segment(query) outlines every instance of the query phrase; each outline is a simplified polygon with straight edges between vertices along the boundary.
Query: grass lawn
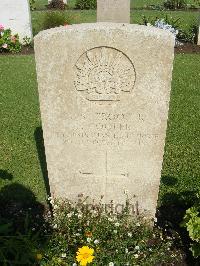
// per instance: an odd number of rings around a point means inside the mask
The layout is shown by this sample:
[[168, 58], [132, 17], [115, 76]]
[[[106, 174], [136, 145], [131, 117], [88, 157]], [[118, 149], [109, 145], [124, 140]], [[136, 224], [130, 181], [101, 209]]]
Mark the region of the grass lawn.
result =
[[[180, 22], [181, 28], [185, 30], [189, 29], [192, 25], [199, 25], [199, 16], [198, 12], [175, 11], [163, 11], [141, 10], [133, 10], [135, 11], [131, 11], [131, 23], [141, 24], [142, 22], [142, 16], [146, 16], [148, 18], [155, 18], [157, 17], [161, 18], [165, 18], [166, 15], [175, 19], [176, 19], [180, 18]], [[63, 11], [66, 17], [67, 22], [69, 17], [70, 19], [70, 24], [87, 23], [96, 22], [96, 11], [94, 10], [87, 10], [79, 11], [73, 10]], [[34, 35], [38, 33], [39, 31], [43, 30], [43, 22], [45, 18], [46, 11], [35, 11], [33, 12], [32, 13], [32, 21], [33, 31]]]
[[[34, 135], [36, 128], [40, 126], [40, 116], [38, 103], [38, 99], [34, 56], [0, 56], [0, 86], [1, 120], [0, 149], [0, 177], [1, 188], [12, 183], [18, 183], [23, 185], [34, 193], [40, 201], [44, 201], [45, 195], [45, 190], [42, 173], [40, 167]], [[14, 197], [21, 197], [21, 195], [13, 194]]]
[[[19, 183], [31, 191], [39, 201], [44, 202], [46, 195], [44, 181], [37, 150], [38, 132], [41, 125], [38, 98], [34, 56], [0, 56], [1, 117], [0, 154], [0, 189], [6, 186], [15, 183]], [[200, 100], [200, 64], [199, 66], [200, 55], [177, 55], [175, 59], [173, 77], [170, 110], [166, 146], [162, 178], [162, 183], [160, 197], [160, 205], [171, 204], [179, 202], [184, 204], [195, 196], [195, 191], [199, 188], [200, 180], [200, 166], [199, 162], [200, 156], [200, 108], [199, 104]], [[24, 197], [20, 194], [16, 196], [14, 190], [12, 196], [19, 197]], [[5, 193], [5, 197], [9, 196]]]

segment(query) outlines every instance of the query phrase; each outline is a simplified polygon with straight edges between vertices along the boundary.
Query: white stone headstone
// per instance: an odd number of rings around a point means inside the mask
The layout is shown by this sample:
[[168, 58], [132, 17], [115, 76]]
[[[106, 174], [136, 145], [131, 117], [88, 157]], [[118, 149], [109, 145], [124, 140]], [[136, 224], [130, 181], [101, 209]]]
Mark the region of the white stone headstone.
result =
[[13, 34], [19, 33], [20, 41], [22, 41], [24, 37], [27, 37], [32, 39], [32, 30], [31, 23], [30, 8], [28, 0], [0, 0], [0, 24], [2, 24], [5, 28], [9, 28], [11, 29]]
[[130, 0], [97, 0], [97, 22], [113, 22], [130, 23]]
[[152, 218], [155, 214], [161, 173], [167, 123], [174, 49], [174, 36], [169, 32], [152, 27], [115, 23], [97, 23], [95, 24], [83, 24], [57, 28], [41, 32], [35, 38], [35, 50], [43, 131], [51, 192], [53, 197], [61, 197], [76, 200], [78, 194], [82, 193], [98, 200], [104, 194], [104, 202], [109, 203], [111, 199], [117, 204], [124, 204], [126, 199], [124, 192], [127, 189], [129, 198], [133, 198], [138, 207], [139, 212], [146, 212]]

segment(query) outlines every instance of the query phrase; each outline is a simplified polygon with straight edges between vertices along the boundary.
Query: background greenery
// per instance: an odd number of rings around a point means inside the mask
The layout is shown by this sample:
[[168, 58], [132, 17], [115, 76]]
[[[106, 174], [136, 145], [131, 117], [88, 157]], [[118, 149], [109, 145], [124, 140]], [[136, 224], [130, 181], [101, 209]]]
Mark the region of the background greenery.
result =
[[[160, 5], [162, 4], [164, 0], [131, 0], [131, 8], [143, 8], [152, 5]], [[48, 1], [46, 0], [36, 0], [36, 7], [37, 9], [41, 9], [45, 8], [45, 4], [46, 5]], [[68, 4], [69, 8], [74, 8], [76, 0], [68, 0]], [[187, 3], [189, 4], [193, 4], [196, 2], [193, 0], [187, 0]]]
[[[166, 14], [169, 18], [173, 18], [176, 19], [180, 18], [180, 26], [182, 29], [187, 31], [194, 25], [198, 26], [199, 24], [199, 14], [198, 12], [176, 11], [163, 11], [141, 10], [134, 10], [136, 11], [131, 11], [131, 23], [142, 24], [142, 16], [145, 16], [150, 19], [153, 18], [159, 17], [160, 18], [165, 18]], [[96, 11], [94, 10], [84, 10], [80, 11], [74, 10], [68, 10], [60, 12], [62, 15], [66, 17], [66, 21], [69, 21], [69, 24], [88, 23], [92, 22], [96, 22]], [[35, 11], [33, 12], [32, 13], [32, 21], [33, 31], [34, 35], [38, 33], [40, 31], [44, 29], [44, 22], [47, 12], [48, 11]]]

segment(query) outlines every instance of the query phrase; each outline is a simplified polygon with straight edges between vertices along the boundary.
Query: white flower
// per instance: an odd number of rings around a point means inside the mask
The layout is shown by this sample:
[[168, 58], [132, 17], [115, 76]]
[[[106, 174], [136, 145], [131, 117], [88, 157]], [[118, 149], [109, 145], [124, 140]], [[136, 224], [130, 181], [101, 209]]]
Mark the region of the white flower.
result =
[[61, 256], [62, 258], [66, 258], [66, 253], [62, 253]]
[[72, 266], [77, 266], [76, 262], [75, 264], [74, 262]]
[[128, 249], [126, 247], [125, 251], [126, 255], [128, 253]]
[[52, 228], [57, 229], [58, 227], [58, 225], [56, 224], [52, 226], [54, 227]]
[[53, 208], [56, 209], [58, 208], [58, 205], [54, 205]]
[[76, 233], [75, 235], [78, 236], [80, 236], [80, 233]]
[[138, 254], [134, 254], [134, 257], [137, 258], [140, 256]]
[[135, 246], [135, 250], [140, 250], [140, 247], [139, 246]]
[[158, 20], [160, 19], [158, 19], [155, 23], [155, 27], [169, 31], [176, 37], [177, 33], [178, 35], [178, 30], [176, 30], [176, 29], [171, 26], [173, 25], [171, 25], [164, 21], [166, 20], [162, 19]]
[[108, 220], [108, 221], [112, 222], [113, 220], [113, 219], [109, 217]]
[[78, 218], [82, 218], [82, 214], [79, 213], [78, 216]]
[[88, 237], [87, 240], [88, 244], [89, 243], [91, 242], [91, 238]]
[[140, 223], [138, 223], [140, 222], [136, 223], [136, 226], [140, 227]]
[[113, 230], [114, 233], [117, 234], [117, 230]]
[[72, 213], [70, 213], [66, 215], [68, 216], [66, 217], [71, 218], [72, 217]]
[[114, 266], [114, 264], [115, 263], [111, 262], [107, 265], [112, 266]]
[[7, 49], [8, 45], [5, 43], [1, 46], [6, 49]]
[[52, 197], [50, 196], [47, 198], [50, 202], [52, 199]]
[[129, 237], [132, 237], [132, 233], [130, 231], [128, 234]]
[[118, 227], [119, 227], [120, 224], [119, 223], [115, 223], [115, 226]]
[[95, 239], [97, 240], [94, 240], [94, 244], [97, 244], [95, 245], [99, 244], [99, 240]]

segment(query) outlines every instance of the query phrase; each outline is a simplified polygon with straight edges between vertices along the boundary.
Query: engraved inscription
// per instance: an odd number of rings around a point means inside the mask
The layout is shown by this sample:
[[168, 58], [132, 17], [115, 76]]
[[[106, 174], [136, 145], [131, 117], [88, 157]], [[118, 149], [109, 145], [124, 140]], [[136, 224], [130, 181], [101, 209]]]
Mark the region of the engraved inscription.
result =
[[74, 82], [76, 90], [81, 92], [87, 100], [92, 101], [120, 101], [120, 93], [130, 93], [133, 89], [136, 77], [134, 66], [130, 59], [126, 55], [120, 51], [116, 49], [108, 47], [98, 47], [90, 50], [84, 53], [79, 59], [75, 66], [76, 76], [75, 82]]
[[[75, 122], [70, 124], [68, 131], [65, 133], [59, 133], [64, 143], [69, 143], [77, 145], [84, 144], [91, 144], [97, 146], [104, 147], [102, 146], [111, 147], [118, 147], [122, 146], [126, 147], [137, 146], [143, 147], [148, 143], [154, 143], [154, 145], [158, 144], [159, 138], [159, 134], [155, 131], [149, 133], [145, 131], [144, 126], [145, 116], [139, 113], [134, 115], [133, 114], [120, 112], [116, 113], [111, 113], [106, 111], [104, 112], [95, 112], [91, 116], [85, 113], [81, 115], [81, 125]], [[137, 124], [137, 127], [134, 125]]]

